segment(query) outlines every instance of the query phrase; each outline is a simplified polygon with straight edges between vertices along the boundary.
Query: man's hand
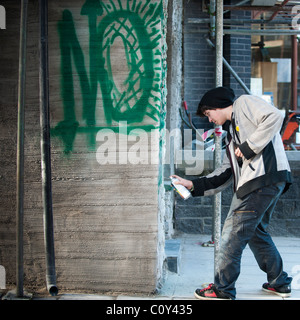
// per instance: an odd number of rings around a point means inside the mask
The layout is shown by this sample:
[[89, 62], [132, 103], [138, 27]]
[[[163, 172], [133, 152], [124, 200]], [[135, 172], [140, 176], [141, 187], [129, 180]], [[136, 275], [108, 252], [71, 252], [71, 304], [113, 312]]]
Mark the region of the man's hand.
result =
[[190, 180], [184, 179], [176, 175], [173, 175], [170, 177], [175, 178], [179, 180], [176, 182], [174, 182], [174, 184], [178, 184], [182, 185], [188, 189], [189, 189], [189, 190], [193, 188], [193, 182]]
[[238, 147], [235, 149], [235, 155], [238, 157], [243, 158], [243, 154]]

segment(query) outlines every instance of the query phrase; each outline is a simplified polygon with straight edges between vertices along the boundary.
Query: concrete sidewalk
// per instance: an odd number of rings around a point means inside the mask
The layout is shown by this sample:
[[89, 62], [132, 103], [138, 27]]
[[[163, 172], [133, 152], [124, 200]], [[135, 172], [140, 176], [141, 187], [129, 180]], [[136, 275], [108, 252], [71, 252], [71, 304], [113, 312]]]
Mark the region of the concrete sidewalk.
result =
[[[159, 294], [153, 296], [129, 295], [121, 295], [113, 296], [90, 294], [72, 294], [60, 292], [58, 296], [54, 297], [35, 297], [32, 299], [63, 300], [162, 300], [187, 300], [194, 299], [194, 290], [213, 282], [214, 256], [214, 247], [202, 247], [200, 243], [210, 240], [209, 236], [199, 235], [182, 234], [174, 241], [181, 242], [180, 251], [179, 268], [178, 273], [168, 271], [166, 277], [165, 282]], [[237, 292], [237, 300], [282, 300], [282, 298], [276, 295], [263, 292], [261, 289], [262, 284], [266, 281], [266, 275], [259, 268], [250, 249], [247, 246], [242, 257], [241, 274], [236, 284]], [[300, 238], [294, 238], [274, 237], [273, 239], [278, 249], [282, 256], [284, 264], [284, 269], [288, 274], [294, 278], [292, 284], [292, 295], [285, 300], [300, 300]]]
[[[213, 282], [214, 256], [214, 247], [202, 247], [201, 243], [210, 240], [209, 236], [199, 235], [182, 234], [180, 237], [181, 243], [181, 254], [178, 274], [169, 272], [164, 286], [160, 295], [177, 298], [193, 298], [194, 290]], [[236, 283], [237, 295], [236, 300], [271, 300], [276, 299], [282, 300], [282, 298], [276, 295], [263, 292], [261, 289], [262, 284], [267, 281], [265, 273], [260, 270], [252, 253], [248, 246], [247, 246], [243, 253], [241, 268], [241, 273]], [[272, 237], [283, 259], [284, 270], [293, 277], [292, 288], [292, 296], [285, 299], [300, 300], [300, 238]]]

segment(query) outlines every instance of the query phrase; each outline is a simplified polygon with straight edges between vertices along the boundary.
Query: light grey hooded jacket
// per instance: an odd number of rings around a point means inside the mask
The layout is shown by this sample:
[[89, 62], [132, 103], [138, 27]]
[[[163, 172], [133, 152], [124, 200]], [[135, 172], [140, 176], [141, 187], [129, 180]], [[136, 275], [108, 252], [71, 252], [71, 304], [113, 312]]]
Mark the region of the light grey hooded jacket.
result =
[[[227, 121], [223, 126], [223, 130], [227, 130], [226, 147], [226, 153], [223, 159], [222, 166], [206, 176], [193, 180], [194, 187], [193, 196], [201, 196], [212, 195], [223, 190], [233, 181], [234, 192], [236, 192], [237, 197], [241, 198], [257, 189], [280, 182], [286, 182], [285, 192], [292, 182], [291, 171], [285, 152], [279, 131], [282, 125], [283, 117], [279, 110], [262, 99], [258, 97], [250, 95], [242, 95], [233, 103], [232, 122]], [[243, 159], [237, 159], [234, 153], [235, 147], [239, 147], [244, 156]]]

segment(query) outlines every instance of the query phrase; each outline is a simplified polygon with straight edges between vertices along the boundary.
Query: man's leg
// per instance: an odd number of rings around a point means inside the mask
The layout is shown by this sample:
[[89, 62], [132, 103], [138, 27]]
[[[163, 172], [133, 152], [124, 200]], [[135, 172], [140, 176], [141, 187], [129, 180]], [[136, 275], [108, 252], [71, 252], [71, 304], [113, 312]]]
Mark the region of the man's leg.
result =
[[[278, 185], [268, 186], [253, 192], [242, 199], [237, 199], [234, 195], [229, 213], [223, 228], [221, 244], [216, 267], [215, 281], [215, 285], [217, 289], [235, 298], [235, 284], [240, 272], [241, 255], [245, 247], [255, 234], [257, 228], [260, 223], [265, 226], [268, 224], [273, 210], [283, 189], [283, 185]], [[277, 258], [269, 258], [279, 271], [282, 266], [282, 261]], [[273, 249], [273, 252], [278, 252], [273, 242], [269, 242], [269, 254]], [[251, 245], [258, 249], [260, 246], [260, 241], [258, 237]]]
[[281, 256], [272, 240], [271, 236], [259, 225], [256, 230], [255, 235], [251, 239], [248, 244], [254, 255], [259, 266], [262, 271], [266, 272], [268, 282], [270, 286], [275, 288], [291, 284], [292, 278], [288, 277], [287, 273], [283, 271], [283, 265]]
[[[288, 277], [287, 273], [283, 271], [283, 266], [282, 259], [271, 237], [266, 229], [269, 224], [271, 217], [281, 193], [275, 198], [272, 204], [268, 209], [264, 215], [253, 236], [250, 240], [248, 244], [253, 253], [260, 268], [262, 270], [267, 273], [267, 279], [271, 287], [275, 287], [274, 288], [283, 286], [290, 285], [292, 278]], [[283, 189], [284, 185], [277, 185], [278, 189]]]
[[[217, 258], [216, 265], [215, 284], [218, 289], [219, 290], [227, 294], [234, 299], [236, 295], [235, 283], [239, 275], [240, 271], [240, 262], [242, 253], [247, 243], [247, 239], [243, 241], [238, 234], [238, 230], [235, 216], [235, 212], [239, 207], [243, 206], [243, 201], [237, 198], [235, 194], [234, 194], [229, 212], [223, 226], [219, 253]], [[247, 215], [245, 211], [245, 216], [256, 214], [251, 212]]]

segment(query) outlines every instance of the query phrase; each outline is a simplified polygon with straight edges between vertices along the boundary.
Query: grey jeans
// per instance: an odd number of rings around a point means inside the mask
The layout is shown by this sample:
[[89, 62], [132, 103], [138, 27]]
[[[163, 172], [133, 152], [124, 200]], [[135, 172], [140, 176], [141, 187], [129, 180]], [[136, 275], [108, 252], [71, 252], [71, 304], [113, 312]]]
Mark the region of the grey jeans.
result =
[[234, 194], [229, 212], [223, 227], [220, 248], [216, 263], [215, 285], [217, 289], [225, 293], [235, 300], [236, 293], [235, 284], [240, 272], [240, 266], [242, 253], [247, 244], [248, 244], [254, 255], [259, 266], [267, 275], [267, 279], [272, 287], [278, 287], [290, 284], [292, 280], [283, 269], [283, 265], [281, 257], [275, 245], [266, 229], [277, 202], [286, 184], [282, 182], [275, 185], [264, 187], [253, 192], [239, 200]]

